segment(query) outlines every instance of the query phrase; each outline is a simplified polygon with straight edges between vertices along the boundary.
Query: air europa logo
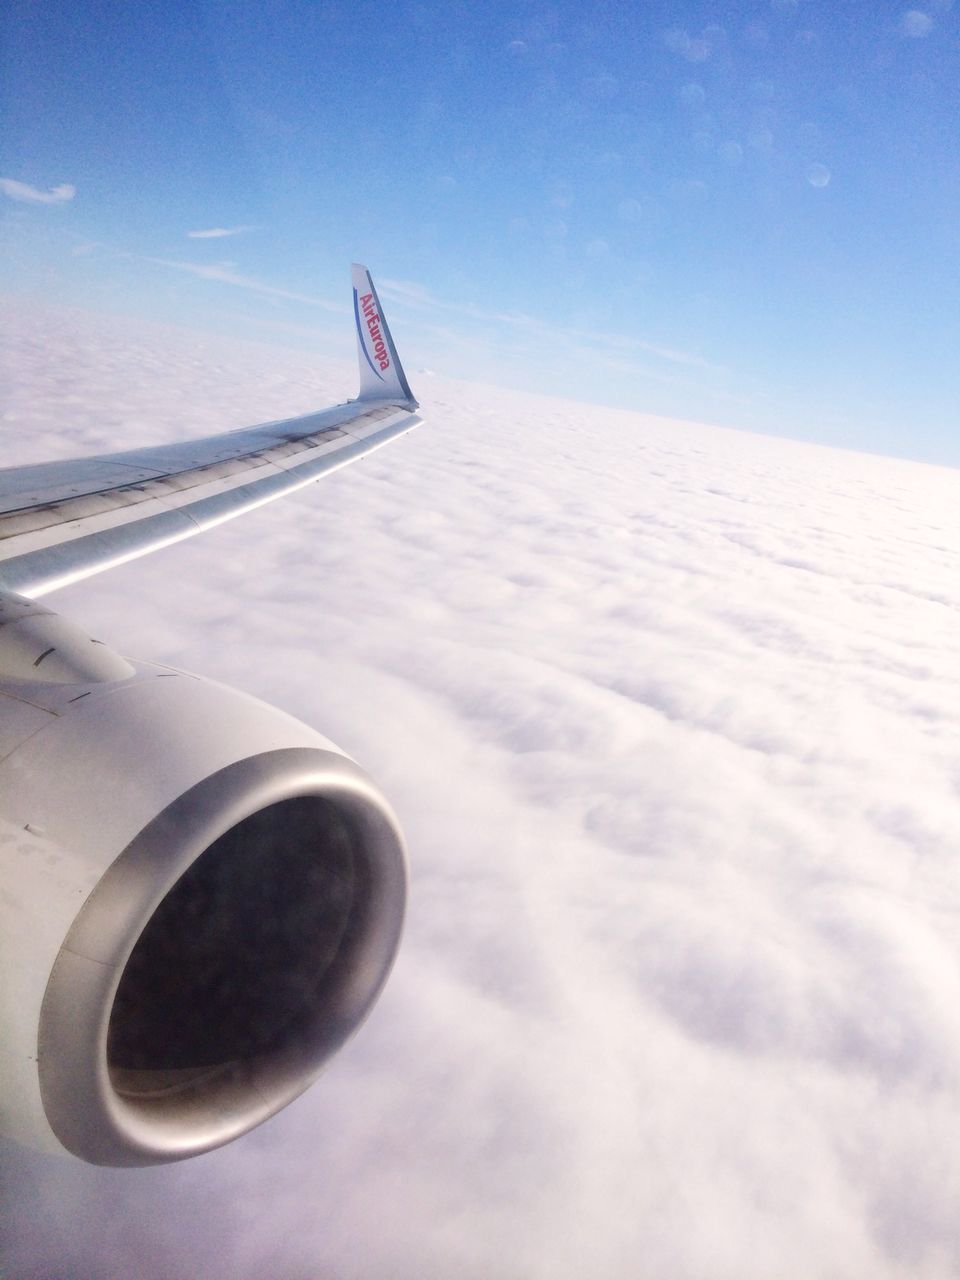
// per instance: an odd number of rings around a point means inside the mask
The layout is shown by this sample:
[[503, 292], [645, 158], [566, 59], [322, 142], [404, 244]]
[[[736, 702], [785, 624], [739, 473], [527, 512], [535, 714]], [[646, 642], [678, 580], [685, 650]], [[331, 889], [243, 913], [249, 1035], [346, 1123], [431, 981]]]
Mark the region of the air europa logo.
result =
[[360, 297], [360, 303], [373, 346], [374, 355], [382, 371], [389, 368], [390, 362], [388, 353], [380, 326], [380, 318], [374, 305], [372, 293]]

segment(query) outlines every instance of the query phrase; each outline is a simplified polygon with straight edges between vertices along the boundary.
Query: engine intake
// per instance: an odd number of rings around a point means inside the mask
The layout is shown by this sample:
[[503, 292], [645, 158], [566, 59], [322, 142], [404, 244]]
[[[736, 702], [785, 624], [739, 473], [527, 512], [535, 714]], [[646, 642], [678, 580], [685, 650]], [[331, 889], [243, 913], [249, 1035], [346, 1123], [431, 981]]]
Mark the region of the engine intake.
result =
[[62, 681], [44, 686], [7, 677], [0, 690], [18, 704], [5, 724], [25, 737], [0, 762], [0, 853], [15, 892], [4, 942], [4, 973], [17, 1019], [0, 1059], [8, 1089], [2, 1128], [30, 1142], [45, 1125], [62, 1147], [97, 1165], [145, 1165], [187, 1158], [237, 1138], [296, 1098], [364, 1019], [386, 980], [399, 944], [406, 893], [406, 865], [399, 825], [378, 789], [356, 763], [300, 722], [222, 685], [135, 663], [130, 677], [84, 686]]
[[380, 992], [396, 951], [402, 920], [405, 876], [397, 831], [362, 772], [342, 755], [292, 748], [240, 761], [196, 785], [150, 823], [107, 870], [68, 933], [44, 995], [39, 1028], [41, 1095], [50, 1126], [64, 1146], [88, 1161], [103, 1164], [148, 1164], [191, 1156], [232, 1140], [285, 1106], [303, 1091], [362, 1020]]

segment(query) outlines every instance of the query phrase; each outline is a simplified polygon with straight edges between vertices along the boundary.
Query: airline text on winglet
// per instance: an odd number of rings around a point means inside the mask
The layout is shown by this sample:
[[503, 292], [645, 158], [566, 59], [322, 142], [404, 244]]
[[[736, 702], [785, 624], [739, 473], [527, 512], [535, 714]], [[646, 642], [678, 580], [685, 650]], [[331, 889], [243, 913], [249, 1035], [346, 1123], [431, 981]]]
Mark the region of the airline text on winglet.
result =
[[390, 362], [388, 352], [380, 328], [380, 318], [374, 305], [372, 293], [360, 297], [360, 302], [373, 345], [374, 353], [381, 370], [389, 369]]

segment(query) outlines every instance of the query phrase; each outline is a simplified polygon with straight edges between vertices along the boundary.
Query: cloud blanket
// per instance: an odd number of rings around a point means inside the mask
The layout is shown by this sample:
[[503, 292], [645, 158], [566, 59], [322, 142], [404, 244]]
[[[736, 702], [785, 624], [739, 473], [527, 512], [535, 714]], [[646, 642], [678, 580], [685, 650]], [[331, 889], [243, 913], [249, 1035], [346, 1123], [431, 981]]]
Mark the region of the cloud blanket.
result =
[[[396, 805], [408, 835], [413, 874], [409, 922], [400, 961], [375, 1015], [317, 1085], [288, 1111], [234, 1146], [182, 1165], [130, 1174], [4, 1148], [8, 1273], [21, 1277], [414, 1277], [850, 1280], [955, 1276], [960, 1270], [960, 541], [956, 471], [441, 380], [410, 373], [427, 425], [394, 447], [290, 500], [49, 599], [125, 653], [172, 662], [240, 686], [315, 724], [368, 766]], [[4, 445], [7, 463], [151, 441], [305, 411], [353, 392], [349, 365], [17, 305], [3, 325], [10, 381]]]

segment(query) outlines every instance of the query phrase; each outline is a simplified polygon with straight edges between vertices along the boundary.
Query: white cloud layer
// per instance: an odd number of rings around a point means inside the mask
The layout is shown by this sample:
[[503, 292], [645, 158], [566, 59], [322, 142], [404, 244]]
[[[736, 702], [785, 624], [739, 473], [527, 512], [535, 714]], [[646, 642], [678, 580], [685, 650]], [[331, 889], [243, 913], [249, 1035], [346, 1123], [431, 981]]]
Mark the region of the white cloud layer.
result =
[[[399, 965], [373, 1018], [312, 1091], [285, 1113], [233, 1147], [175, 1167], [120, 1173], [4, 1148], [7, 1271], [12, 1275], [408, 1278], [648, 1277], [652, 1280], [916, 1280], [960, 1273], [960, 766], [960, 552], [955, 471], [433, 379], [417, 385], [428, 424], [405, 441], [295, 498], [50, 599], [123, 651], [170, 661], [243, 687], [314, 723], [367, 764], [396, 805], [409, 837], [413, 875], [409, 925]], [[17, 307], [6, 314], [6, 462], [152, 440], [306, 410], [353, 392], [353, 369], [163, 332]]]
[[77, 189], [71, 184], [61, 184], [47, 191], [43, 191], [26, 183], [14, 179], [3, 177], [0, 181], [0, 190], [9, 198], [19, 202], [55, 205], [64, 203], [73, 199]]

